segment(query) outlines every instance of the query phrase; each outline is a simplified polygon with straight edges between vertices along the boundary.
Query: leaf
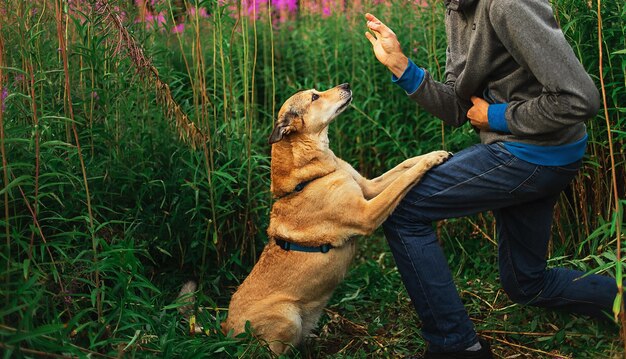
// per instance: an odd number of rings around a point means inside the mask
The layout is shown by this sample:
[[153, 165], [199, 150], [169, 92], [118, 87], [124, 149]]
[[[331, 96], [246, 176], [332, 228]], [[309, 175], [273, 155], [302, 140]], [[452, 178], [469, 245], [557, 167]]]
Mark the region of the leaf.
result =
[[29, 74], [25, 71], [21, 69], [13, 67], [10, 67], [0, 66], [1, 69], [4, 70], [14, 71], [24, 75], [28, 75]]
[[618, 293], [615, 298], [613, 305], [613, 307], [614, 319], [617, 324], [618, 321], [618, 317], [621, 309], [622, 297], [622, 293]]
[[14, 344], [23, 341], [28, 340], [50, 334], [58, 332], [64, 329], [64, 324], [46, 324], [48, 325], [43, 325], [28, 331], [19, 332], [5, 339], [5, 342], [9, 344]]
[[30, 179], [32, 178], [32, 176], [26, 175], [21, 175], [9, 183], [6, 187], [1, 190], [0, 191], [0, 195], [4, 194], [6, 192], [10, 191], [10, 189], [16, 186], [18, 186]]
[[123, 351], [125, 351], [130, 347], [139, 339], [141, 331], [140, 330], [136, 330], [134, 335], [130, 342], [124, 347]]
[[166, 250], [160, 247], [161, 246], [156, 246], [157, 250], [158, 250], [162, 253], [170, 257], [173, 257], [171, 253], [170, 253]]
[[28, 274], [30, 265], [30, 259], [25, 259], [23, 263], [23, 276], [25, 280], [28, 278]]

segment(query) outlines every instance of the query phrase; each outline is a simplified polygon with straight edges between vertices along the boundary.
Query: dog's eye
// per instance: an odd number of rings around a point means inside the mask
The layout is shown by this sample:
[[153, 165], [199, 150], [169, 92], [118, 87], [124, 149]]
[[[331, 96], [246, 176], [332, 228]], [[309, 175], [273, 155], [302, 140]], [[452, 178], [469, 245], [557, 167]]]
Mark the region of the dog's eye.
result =
[[318, 99], [319, 99], [320, 96], [317, 94], [313, 93], [312, 96], [312, 101], [314, 101]]

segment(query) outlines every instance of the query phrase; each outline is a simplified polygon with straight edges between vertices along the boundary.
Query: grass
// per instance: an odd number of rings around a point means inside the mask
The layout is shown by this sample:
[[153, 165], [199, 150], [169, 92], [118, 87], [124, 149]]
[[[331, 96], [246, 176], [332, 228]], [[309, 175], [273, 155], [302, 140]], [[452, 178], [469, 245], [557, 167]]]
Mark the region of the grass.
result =
[[[440, 148], [456, 151], [478, 141], [470, 127], [454, 129], [443, 126], [413, 104], [389, 80], [389, 73], [375, 61], [364, 35], [363, 10], [370, 10], [394, 27], [411, 58], [441, 79], [445, 60], [445, 41], [440, 0], [427, 10], [403, 1], [347, 9], [326, 18], [305, 12], [280, 25], [261, 6], [257, 21], [231, 15], [239, 9], [213, 1], [184, 1], [186, 7], [205, 8], [212, 16], [187, 16], [184, 33], [171, 34], [172, 19], [179, 10], [168, 0], [154, 8], [168, 19], [163, 29], [147, 29], [127, 2], [110, 0], [111, 11], [127, 16], [118, 28], [97, 3], [56, 1], [0, 2], [0, 92], [3, 98], [0, 113], [0, 147], [2, 158], [0, 237], [0, 350], [2, 357], [272, 357], [263, 346], [248, 335], [236, 340], [217, 332], [231, 293], [247, 274], [267, 239], [265, 232], [271, 200], [269, 192], [269, 147], [265, 144], [279, 105], [301, 87], [324, 89], [349, 81], [356, 96], [352, 107], [330, 128], [331, 148], [367, 176], [378, 174], [408, 156]], [[625, 8], [619, 1], [591, 4], [581, 0], [553, 0], [558, 19], [577, 56], [605, 94], [605, 110], [588, 122], [590, 143], [583, 170], [557, 205], [550, 263], [618, 276], [622, 261], [617, 250], [623, 216], [625, 165], [624, 105], [626, 101]], [[446, 222], [438, 228], [460, 291], [478, 331], [493, 342], [497, 356], [539, 358], [610, 358], [624, 356], [618, 326], [594, 322], [582, 317], [513, 305], [499, 288], [492, 219], [487, 214]], [[330, 301], [315, 337], [290, 356], [304, 358], [398, 357], [423, 350], [417, 321], [381, 233], [359, 240], [359, 254], [349, 274]], [[205, 309], [197, 318], [210, 334], [191, 336], [174, 303], [181, 284], [192, 277], [201, 284], [197, 303]], [[192, 144], [179, 134], [189, 135], [191, 125], [206, 139]], [[599, 55], [596, 4], [601, 8], [602, 60]], [[131, 35], [119, 42], [123, 28]]]
[[[452, 240], [451, 234], [443, 234], [444, 241], [452, 271], [458, 274], [456, 280], [463, 300], [480, 335], [490, 339], [497, 357], [532, 358], [617, 358], [622, 356], [621, 342], [617, 325], [606, 322], [593, 321], [588, 318], [530, 307], [521, 307], [508, 300], [497, 283], [497, 274], [493, 269], [497, 267], [496, 248], [478, 232], [460, 246]], [[396, 358], [421, 352], [424, 344], [419, 335], [420, 325], [406, 293], [402, 288], [402, 282], [382, 236], [378, 235], [358, 241], [359, 253], [346, 279], [336, 291], [321, 320], [318, 331], [297, 351], [288, 357], [301, 358]], [[200, 338], [203, 354], [218, 357], [272, 357], [254, 338], [243, 335], [241, 339], [246, 345], [229, 341], [219, 333], [212, 332]], [[212, 303], [204, 310], [219, 318], [224, 313], [213, 309], [227, 304], [228, 297], [201, 298], [199, 302]], [[199, 323], [212, 329], [217, 329], [217, 319], [206, 314], [199, 316]], [[446, 223], [445, 227], [458, 225], [458, 223]], [[551, 265], [562, 264], [558, 260]]]
[[[492, 270], [497, 267], [496, 249], [486, 240], [476, 236], [460, 247], [455, 243], [445, 242], [451, 270], [457, 274], [456, 280], [461, 296], [480, 335], [490, 339], [497, 357], [548, 358], [562, 357], [583, 358], [617, 357], [621, 352], [617, 326], [595, 322], [563, 313], [556, 313], [529, 307], [520, 307], [510, 302], [497, 284], [497, 274]], [[332, 313], [320, 331], [328, 337], [320, 337], [323, 344], [330, 338], [341, 351], [334, 357], [380, 357], [395, 358], [420, 352], [424, 345], [419, 336], [419, 322], [404, 291], [398, 291], [402, 283], [382, 238], [374, 238], [374, 243], [366, 243], [356, 264], [347, 280], [335, 296], [330, 306]], [[317, 353], [308, 357], [320, 357], [327, 353]], [[380, 253], [377, 258], [364, 253]]]

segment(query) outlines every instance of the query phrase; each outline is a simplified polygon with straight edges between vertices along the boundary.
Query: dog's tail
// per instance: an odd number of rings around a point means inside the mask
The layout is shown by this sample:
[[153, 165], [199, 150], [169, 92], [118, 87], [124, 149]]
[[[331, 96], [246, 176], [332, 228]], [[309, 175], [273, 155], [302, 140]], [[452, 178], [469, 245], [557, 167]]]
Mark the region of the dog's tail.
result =
[[187, 281], [182, 287], [177, 298], [177, 303], [185, 303], [177, 308], [180, 313], [187, 317], [194, 312], [195, 297], [196, 296], [192, 294], [197, 290], [197, 283], [193, 281]]
[[193, 281], [187, 281], [182, 287], [177, 298], [177, 302], [183, 304], [177, 308], [178, 310], [185, 318], [189, 323], [189, 331], [191, 335], [199, 334], [203, 332], [203, 328], [196, 323], [196, 319], [194, 307], [195, 307], [195, 297], [194, 293], [197, 289], [197, 283]]

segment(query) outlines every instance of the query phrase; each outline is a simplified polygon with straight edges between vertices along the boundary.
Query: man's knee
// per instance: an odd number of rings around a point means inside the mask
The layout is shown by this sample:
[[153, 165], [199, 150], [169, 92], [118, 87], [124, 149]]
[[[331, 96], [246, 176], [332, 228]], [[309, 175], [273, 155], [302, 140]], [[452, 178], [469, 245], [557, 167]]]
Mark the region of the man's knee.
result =
[[528, 305], [533, 305], [541, 292], [543, 282], [543, 278], [538, 278], [524, 282], [522, 285], [516, 280], [506, 280], [502, 279], [501, 282], [503, 289], [511, 301], [519, 304]]
[[432, 221], [416, 213], [412, 213], [408, 211], [400, 210], [396, 209], [387, 219], [383, 224], [383, 228], [386, 234], [395, 233], [401, 233], [402, 235], [419, 236], [427, 235], [433, 231], [432, 225]]

